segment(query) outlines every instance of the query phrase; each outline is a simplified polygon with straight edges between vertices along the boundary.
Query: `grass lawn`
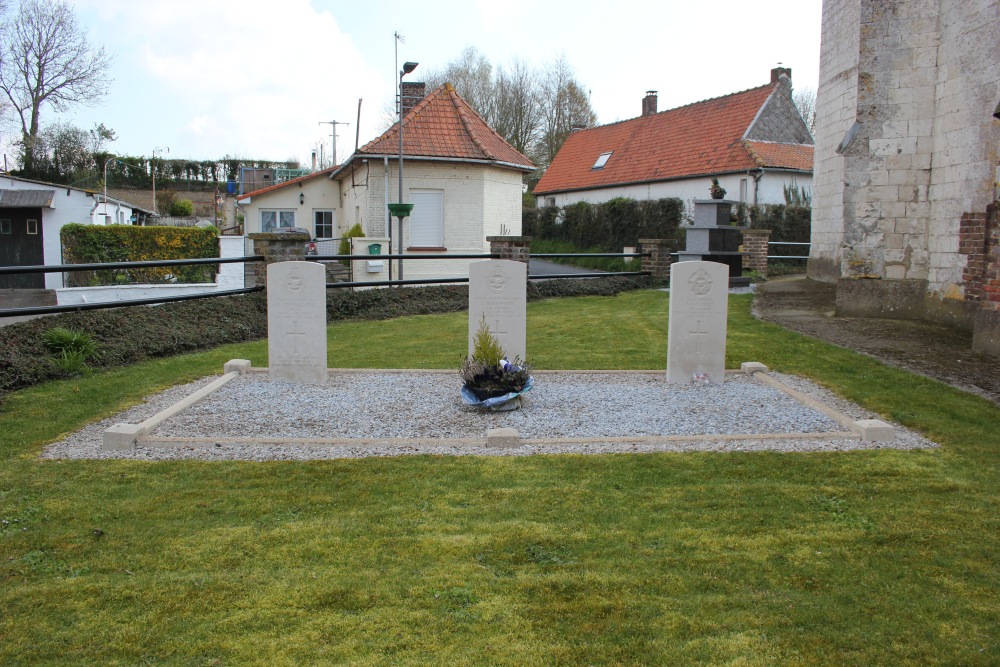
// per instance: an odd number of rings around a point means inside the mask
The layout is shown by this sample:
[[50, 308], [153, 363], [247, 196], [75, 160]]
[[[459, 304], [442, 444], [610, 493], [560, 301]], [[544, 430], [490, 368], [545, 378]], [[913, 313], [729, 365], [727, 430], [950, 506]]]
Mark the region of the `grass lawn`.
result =
[[[265, 365], [265, 343], [238, 345], [40, 386], [13, 394], [0, 410], [0, 663], [4, 665], [759, 665], [998, 665], [1000, 657], [1000, 409], [982, 399], [751, 318], [748, 296], [731, 297], [727, 367], [751, 360], [808, 377], [943, 444], [939, 450], [790, 454], [760, 453], [513, 457], [416, 457], [316, 462], [217, 462], [39, 461], [42, 445], [161, 388], [220, 371], [224, 361], [238, 356]], [[612, 298], [590, 297], [530, 303], [528, 353], [538, 368], [665, 368], [667, 307], [665, 293], [645, 290]], [[330, 326], [332, 366], [456, 368], [465, 349], [466, 315], [457, 314]]]

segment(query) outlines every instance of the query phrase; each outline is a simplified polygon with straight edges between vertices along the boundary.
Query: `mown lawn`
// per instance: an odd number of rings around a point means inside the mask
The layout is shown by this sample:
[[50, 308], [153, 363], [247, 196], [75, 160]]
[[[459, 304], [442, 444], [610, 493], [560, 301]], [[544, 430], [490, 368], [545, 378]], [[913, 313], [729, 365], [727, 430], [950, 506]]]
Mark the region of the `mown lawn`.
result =
[[[39, 461], [43, 444], [161, 388], [219, 371], [226, 360], [240, 356], [265, 365], [265, 344], [238, 345], [33, 388], [13, 395], [0, 408], [0, 659], [2, 665], [455, 665], [1000, 665], [1000, 409], [984, 400], [751, 318], [748, 297], [732, 297], [727, 366], [750, 360], [808, 377], [943, 444], [941, 449], [911, 452], [688, 454], [516, 457], [416, 457], [318, 462], [251, 463]], [[539, 368], [664, 368], [667, 297], [660, 291], [530, 303], [528, 353]], [[331, 366], [457, 367], [465, 348], [465, 314], [337, 324], [330, 328]]]

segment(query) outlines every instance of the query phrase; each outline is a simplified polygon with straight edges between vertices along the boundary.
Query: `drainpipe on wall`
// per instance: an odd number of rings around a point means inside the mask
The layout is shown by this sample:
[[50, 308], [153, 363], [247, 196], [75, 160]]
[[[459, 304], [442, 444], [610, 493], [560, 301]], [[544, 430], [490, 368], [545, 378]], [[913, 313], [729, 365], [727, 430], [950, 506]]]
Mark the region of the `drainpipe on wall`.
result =
[[756, 176], [753, 175], [753, 172], [747, 172], [753, 179], [754, 184], [753, 191], [753, 204], [757, 206], [758, 200], [759, 182], [762, 178], [764, 174], [764, 169], [759, 169]]
[[389, 167], [388, 156], [383, 156], [384, 166], [384, 203], [383, 207], [386, 235], [390, 241], [390, 254], [391, 252], [391, 216], [388, 208], [389, 198], [388, 192], [389, 184]]

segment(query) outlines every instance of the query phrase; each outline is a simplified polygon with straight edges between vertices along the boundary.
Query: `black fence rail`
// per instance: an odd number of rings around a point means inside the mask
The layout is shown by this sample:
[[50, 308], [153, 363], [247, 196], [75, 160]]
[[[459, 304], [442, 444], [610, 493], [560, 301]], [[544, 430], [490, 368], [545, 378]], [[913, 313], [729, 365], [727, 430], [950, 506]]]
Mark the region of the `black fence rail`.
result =
[[[238, 263], [251, 264], [266, 260], [262, 255], [249, 255], [240, 257], [161, 260], [126, 262], [24, 266], [0, 266], [0, 275], [96, 271], [170, 267], [190, 265], [214, 265]], [[78, 311], [146, 305], [247, 294], [262, 291], [266, 288], [261, 285], [229, 290], [217, 290], [191, 294], [77, 304], [0, 309], [0, 318], [53, 314]], [[467, 277], [326, 283], [326, 289], [336, 289], [358, 287], [386, 287], [449, 284], [466, 284], [470, 281]], [[377, 255], [380, 260], [418, 261], [423, 260], [438, 260], [499, 259], [498, 255], [487, 253], [462, 253], [456, 254], [437, 253], [416, 255], [398, 254]], [[528, 280], [573, 279], [615, 276], [636, 276], [649, 275], [648, 271], [632, 272], [596, 272], [538, 275], [528, 275]], [[549, 254], [529, 255], [529, 258], [590, 257], [645, 257], [650, 253], [595, 253], [591, 254]], [[308, 254], [302, 259], [316, 262], [345, 260], [352, 261], [371, 260], [375, 255], [328, 255]]]

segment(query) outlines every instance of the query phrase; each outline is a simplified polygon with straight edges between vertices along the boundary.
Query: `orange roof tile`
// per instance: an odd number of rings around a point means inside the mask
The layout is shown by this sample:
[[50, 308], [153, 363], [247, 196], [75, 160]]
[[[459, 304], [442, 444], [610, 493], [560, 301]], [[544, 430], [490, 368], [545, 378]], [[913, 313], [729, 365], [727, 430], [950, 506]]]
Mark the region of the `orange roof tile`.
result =
[[[528, 171], [536, 167], [528, 158], [509, 145], [501, 136], [491, 129], [457, 92], [452, 84], [446, 83], [430, 93], [403, 117], [403, 152], [405, 156], [435, 158], [462, 159], [500, 163]], [[356, 155], [393, 155], [399, 152], [398, 124], [394, 124], [389, 130], [357, 151]]]
[[744, 141], [746, 147], [759, 167], [783, 168], [809, 171], [813, 170], [814, 154], [814, 149], [813, 145], [752, 141]]
[[[534, 190], [538, 194], [603, 187], [750, 170], [762, 166], [754, 158], [742, 138], [778, 84], [767, 85], [669, 110], [595, 128], [575, 131], [570, 134]], [[610, 151], [611, 155], [602, 169], [593, 169], [597, 157]], [[764, 162], [778, 158], [774, 151], [763, 149]], [[808, 169], [813, 169], [810, 158]]]

